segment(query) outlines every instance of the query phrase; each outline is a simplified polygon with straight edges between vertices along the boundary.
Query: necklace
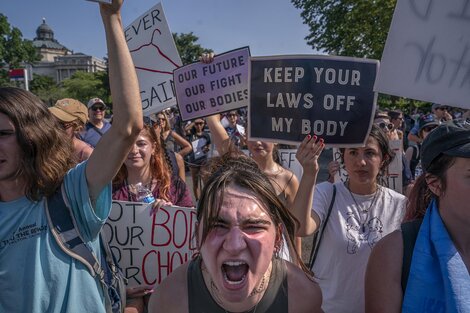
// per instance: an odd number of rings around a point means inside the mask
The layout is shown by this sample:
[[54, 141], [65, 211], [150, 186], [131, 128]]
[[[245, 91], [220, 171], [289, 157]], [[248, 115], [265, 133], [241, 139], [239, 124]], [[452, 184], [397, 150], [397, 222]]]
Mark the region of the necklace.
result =
[[[380, 185], [377, 185], [377, 188], [374, 194], [374, 196], [368, 208], [366, 209], [361, 209], [361, 208], [358, 204], [354, 196], [349, 187], [349, 179], [346, 186], [346, 182], [345, 185], [350, 194], [359, 213], [359, 221], [362, 233], [365, 233], [365, 224], [367, 223], [369, 216], [369, 214], [374, 204], [381, 189], [380, 190]], [[361, 213], [366, 214], [365, 219], [363, 222]]]

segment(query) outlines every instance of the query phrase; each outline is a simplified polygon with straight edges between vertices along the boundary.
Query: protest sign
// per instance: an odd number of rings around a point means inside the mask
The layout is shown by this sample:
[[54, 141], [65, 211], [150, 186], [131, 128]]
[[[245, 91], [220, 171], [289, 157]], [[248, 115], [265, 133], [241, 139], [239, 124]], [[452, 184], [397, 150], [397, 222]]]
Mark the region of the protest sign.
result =
[[158, 284], [176, 268], [189, 260], [196, 248], [192, 238], [195, 227], [196, 213], [195, 208], [185, 208], [173, 206], [166, 206], [159, 209], [155, 215], [150, 216], [151, 204], [117, 201], [113, 201], [111, 213], [104, 227], [104, 234], [125, 275], [129, 281], [129, 286], [148, 285]]
[[139, 81], [140, 91], [144, 115], [148, 115], [152, 113], [158, 112], [168, 107], [176, 105], [176, 98], [174, 94], [173, 70], [182, 65], [182, 63], [178, 53], [171, 33], [165, 17], [161, 3], [159, 3], [153, 7], [134, 21], [133, 23], [124, 30], [125, 36], [133, 61]]
[[209, 64], [198, 62], [179, 68], [174, 71], [174, 80], [178, 106], [183, 120], [193, 119], [248, 106], [249, 101], [248, 88], [248, 75], [250, 63], [250, 53], [248, 47], [242, 48], [221, 54], [215, 57], [213, 62]]
[[276, 56], [274, 57], [253, 57], [251, 64], [251, 79], [250, 102], [248, 117], [249, 140], [261, 140], [285, 143], [300, 143], [307, 134], [314, 134], [324, 139], [328, 147], [337, 146], [350, 147], [363, 145], [371, 126], [375, 109], [377, 95], [373, 92], [373, 88], [379, 61], [341, 57], [317, 56]]
[[281, 163], [282, 166], [288, 169], [294, 173], [299, 181], [300, 181], [301, 177], [302, 177], [303, 169], [301, 165], [296, 158], [297, 149], [279, 149], [278, 151]]
[[[303, 169], [301, 165], [296, 158], [297, 149], [279, 149], [276, 151], [278, 151], [280, 162], [283, 167], [288, 169], [294, 173], [300, 182], [301, 176], [302, 178]], [[250, 151], [246, 149], [241, 150], [245, 155], [249, 156], [250, 155]]]
[[438, 1], [430, 0], [422, 1], [398, 0], [382, 57], [381, 67], [376, 82], [375, 90], [383, 93], [470, 109], [470, 0]]
[[[388, 188], [395, 190], [396, 192], [403, 193], [402, 178], [403, 163], [402, 162], [403, 155], [402, 144], [402, 140], [390, 140], [389, 143], [390, 147], [395, 153], [395, 157], [389, 165], [385, 175], [379, 177], [379, 184]], [[341, 156], [340, 150], [334, 147], [333, 152], [333, 161], [336, 161], [340, 163], [340, 169], [334, 178], [335, 183], [340, 181], [346, 182], [348, 178], [348, 174], [342, 161]]]

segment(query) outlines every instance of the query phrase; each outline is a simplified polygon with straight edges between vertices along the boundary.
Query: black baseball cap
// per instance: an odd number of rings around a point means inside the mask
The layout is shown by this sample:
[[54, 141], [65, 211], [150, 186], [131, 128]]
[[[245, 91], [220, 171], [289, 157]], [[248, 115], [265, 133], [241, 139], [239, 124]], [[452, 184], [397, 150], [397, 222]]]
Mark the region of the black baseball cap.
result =
[[441, 124], [438, 127], [431, 131], [424, 141], [421, 148], [421, 159], [422, 167], [426, 170], [438, 156], [442, 154], [457, 157], [470, 158], [470, 125], [467, 123], [461, 123], [453, 121], [449, 121]]

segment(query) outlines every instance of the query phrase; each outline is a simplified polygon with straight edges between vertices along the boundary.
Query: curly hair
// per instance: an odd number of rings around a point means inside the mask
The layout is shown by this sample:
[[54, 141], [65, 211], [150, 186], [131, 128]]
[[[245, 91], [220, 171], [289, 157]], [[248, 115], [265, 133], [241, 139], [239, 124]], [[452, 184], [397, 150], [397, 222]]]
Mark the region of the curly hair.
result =
[[203, 170], [206, 182], [201, 193], [201, 198], [197, 206], [196, 218], [202, 228], [202, 235], [199, 242], [199, 248], [203, 244], [209, 233], [214, 226], [220, 211], [224, 195], [224, 190], [232, 184], [253, 191], [261, 202], [265, 204], [269, 215], [273, 222], [276, 228], [280, 227], [283, 231], [288, 247], [287, 247], [295, 263], [299, 265], [309, 277], [313, 277], [311, 271], [306, 267], [302, 261], [298, 251], [294, 244], [294, 235], [299, 223], [278, 197], [272, 185], [266, 175], [261, 171], [256, 163], [249, 157], [233, 149], [231, 149], [222, 156], [211, 158]]
[[[159, 197], [169, 202], [169, 192], [171, 184], [171, 170], [166, 159], [165, 149], [163, 148], [160, 137], [159, 137], [152, 126], [144, 124], [144, 128], [140, 134], [150, 139], [154, 147], [154, 152], [153, 156], [150, 160], [150, 170], [152, 175], [152, 179], [157, 179], [160, 193]], [[113, 180], [113, 187], [116, 188], [123, 185], [128, 175], [128, 171], [126, 165], [123, 163], [117, 174]]]
[[51, 196], [61, 184], [67, 171], [77, 163], [73, 150], [72, 142], [60, 128], [58, 121], [50, 112], [42, 101], [30, 92], [15, 87], [0, 87], [0, 112], [8, 116], [15, 128], [17, 141], [22, 151], [20, 165], [16, 175], [26, 181], [25, 194], [30, 201], [38, 201], [44, 196]]

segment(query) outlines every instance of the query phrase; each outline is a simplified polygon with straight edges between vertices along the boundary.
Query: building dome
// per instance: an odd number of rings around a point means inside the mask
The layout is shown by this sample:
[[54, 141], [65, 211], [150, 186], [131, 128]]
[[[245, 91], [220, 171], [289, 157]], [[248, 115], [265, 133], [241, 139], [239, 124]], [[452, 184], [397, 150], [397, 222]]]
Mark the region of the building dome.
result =
[[36, 32], [37, 38], [36, 36], [35, 40], [50, 40], [54, 41], [54, 33], [50, 26], [46, 24], [45, 18], [43, 18], [43, 23], [37, 28]]
[[49, 25], [46, 24], [46, 21], [44, 17], [41, 25], [37, 28], [36, 33], [37, 37], [32, 41], [33, 45], [37, 48], [51, 49], [65, 51], [69, 51], [66, 47], [61, 44], [55, 39], [54, 38], [54, 33], [52, 29]]

